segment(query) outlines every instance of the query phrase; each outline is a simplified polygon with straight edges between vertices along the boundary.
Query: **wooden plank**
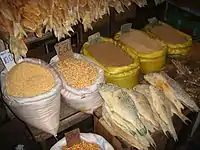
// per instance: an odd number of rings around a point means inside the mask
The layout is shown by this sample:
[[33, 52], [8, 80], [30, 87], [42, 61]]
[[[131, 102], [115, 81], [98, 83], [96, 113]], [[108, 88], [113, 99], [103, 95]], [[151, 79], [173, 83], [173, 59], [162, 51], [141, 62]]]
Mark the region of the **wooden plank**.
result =
[[61, 101], [60, 116], [60, 121], [61, 121], [66, 118], [74, 114], [79, 112], [79, 111], [74, 109], [68, 105], [64, 102], [63, 101], [62, 99]]
[[73, 116], [68, 117], [60, 122], [60, 126], [58, 132], [58, 133], [65, 130], [66, 129], [75, 125], [85, 120], [86, 119], [87, 119], [92, 116], [92, 115], [81, 112], [78, 112], [78, 113], [71, 115]]
[[53, 37], [53, 33], [52, 32], [48, 32], [41, 37], [40, 38], [36, 36], [32, 33], [31, 32], [32, 35], [31, 36], [24, 39], [24, 40], [26, 44], [30, 44], [36, 42], [48, 39], [48, 38]]

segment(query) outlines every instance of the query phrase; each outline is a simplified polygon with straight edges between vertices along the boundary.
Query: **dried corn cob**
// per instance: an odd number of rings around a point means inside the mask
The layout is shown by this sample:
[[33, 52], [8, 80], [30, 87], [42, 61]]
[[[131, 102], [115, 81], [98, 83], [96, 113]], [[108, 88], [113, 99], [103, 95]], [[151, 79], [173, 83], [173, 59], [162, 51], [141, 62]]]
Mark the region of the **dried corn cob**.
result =
[[[127, 7], [133, 2], [141, 6], [147, 5], [146, 0], [97, 0], [99, 1], [93, 0], [33, 0], [29, 1], [21, 0], [0, 0], [1, 3], [0, 8], [0, 30], [7, 31], [12, 38], [13, 43], [11, 44], [12, 49], [11, 50], [14, 54], [16, 58], [20, 56], [26, 56], [27, 48], [24, 47], [25, 44], [20, 43], [16, 42], [22, 39], [26, 36], [25, 31], [36, 32], [36, 35], [40, 37], [42, 36], [42, 29], [45, 28], [45, 32], [51, 31], [50, 32], [54, 31], [54, 35], [58, 38], [58, 41], [66, 36], [70, 36], [70, 32], [73, 32], [72, 26], [76, 25], [80, 21], [83, 25], [85, 31], [92, 28], [92, 23], [96, 22], [100, 18], [102, 18], [104, 14], [109, 14], [109, 7], [113, 7], [119, 12], [123, 12], [124, 10], [123, 4]], [[23, 50], [18, 49], [23, 46]]]

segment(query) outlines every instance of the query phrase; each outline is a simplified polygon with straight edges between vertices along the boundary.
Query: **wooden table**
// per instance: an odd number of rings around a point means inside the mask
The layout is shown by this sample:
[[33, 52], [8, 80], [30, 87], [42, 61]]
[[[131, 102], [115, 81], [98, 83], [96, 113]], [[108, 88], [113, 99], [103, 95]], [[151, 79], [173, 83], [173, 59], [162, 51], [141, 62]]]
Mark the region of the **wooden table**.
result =
[[[72, 108], [66, 104], [62, 101], [61, 102], [60, 119], [60, 125], [58, 130], [58, 134], [63, 131], [87, 119], [92, 116], [92, 115], [81, 112]], [[52, 137], [52, 135], [35, 128], [31, 126], [28, 126], [29, 129], [31, 133], [32, 139], [33, 137], [35, 141], [39, 142], [44, 150], [46, 150], [46, 144], [45, 142], [47, 139]]]

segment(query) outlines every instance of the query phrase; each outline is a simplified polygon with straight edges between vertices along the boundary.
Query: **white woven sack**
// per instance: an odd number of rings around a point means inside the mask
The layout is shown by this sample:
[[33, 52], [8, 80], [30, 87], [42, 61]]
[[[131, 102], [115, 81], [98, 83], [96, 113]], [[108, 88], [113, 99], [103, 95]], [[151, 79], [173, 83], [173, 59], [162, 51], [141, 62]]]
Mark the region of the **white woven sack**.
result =
[[1, 74], [2, 87], [2, 91], [4, 95], [4, 99], [6, 102], [18, 117], [25, 122], [35, 127], [53, 135], [56, 136], [58, 129], [59, 125], [60, 107], [60, 92], [62, 85], [61, 80], [58, 75], [51, 66], [38, 59], [25, 59], [22, 61], [32, 62], [30, 63], [40, 64], [45, 67], [51, 70], [56, 80], [55, 87], [48, 92], [40, 95], [38, 96], [27, 98], [21, 98], [9, 96], [8, 97], [4, 82], [7, 71], [4, 70]]
[[[92, 85], [85, 88], [79, 89], [74, 88], [69, 86], [62, 77], [61, 75], [61, 77], [63, 84], [63, 88], [61, 91], [61, 93], [63, 97], [65, 102], [72, 107], [78, 110], [82, 111], [86, 113], [93, 113], [93, 112], [96, 108], [100, 107], [102, 103], [102, 99], [98, 91], [98, 86], [99, 84], [104, 82], [104, 71], [95, 63], [90, 59], [80, 54], [74, 54], [74, 58], [80, 59], [88, 62], [92, 65], [96, 67], [98, 71], [97, 79], [95, 81]], [[57, 56], [56, 56], [51, 59], [50, 64], [54, 66], [57, 61], [59, 60]]]
[[[114, 150], [114, 148], [101, 136], [96, 134], [90, 133], [80, 133], [80, 136], [82, 140], [90, 143], [94, 143], [98, 144], [101, 148], [101, 150]], [[52, 147], [51, 148], [50, 150], [62, 150], [62, 147], [67, 145], [65, 138], [63, 138], [59, 141]]]

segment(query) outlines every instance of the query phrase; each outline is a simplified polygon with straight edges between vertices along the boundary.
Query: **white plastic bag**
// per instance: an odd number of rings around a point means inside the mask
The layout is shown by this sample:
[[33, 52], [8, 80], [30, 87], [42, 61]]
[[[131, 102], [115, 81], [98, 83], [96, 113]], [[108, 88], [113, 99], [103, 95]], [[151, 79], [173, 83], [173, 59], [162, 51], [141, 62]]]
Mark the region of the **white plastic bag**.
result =
[[[102, 103], [102, 99], [98, 91], [98, 86], [99, 84], [104, 82], [104, 71], [95, 63], [90, 59], [80, 54], [74, 54], [74, 58], [83, 60], [88, 62], [92, 65], [96, 67], [98, 71], [97, 79], [96, 80], [92, 85], [85, 88], [79, 89], [74, 88], [68, 85], [67, 84], [63, 78], [61, 76], [63, 84], [63, 88], [61, 91], [61, 93], [63, 97], [65, 102], [70, 106], [76, 109], [86, 113], [93, 113], [93, 112], [96, 108], [100, 107]], [[59, 60], [58, 56], [56, 56], [51, 59], [50, 64], [54, 66], [57, 61]]]
[[1, 80], [2, 90], [4, 97], [5, 102], [6, 102], [18, 117], [25, 122], [35, 127], [53, 135], [56, 136], [58, 129], [59, 125], [60, 107], [60, 92], [62, 85], [61, 80], [58, 75], [51, 66], [47, 64], [41, 60], [37, 59], [24, 59], [23, 61], [31, 62], [32, 63], [39, 64], [49, 69], [50, 69], [56, 80], [55, 87], [48, 92], [40, 95], [38, 96], [27, 98], [20, 98], [9, 96], [8, 95], [5, 87], [4, 80], [7, 72], [5, 69], [1, 74]]
[[[114, 148], [101, 136], [96, 134], [90, 133], [80, 133], [80, 136], [82, 140], [90, 143], [94, 143], [98, 144], [101, 148], [103, 150], [114, 150]], [[67, 145], [65, 138], [63, 138], [55, 144], [50, 150], [62, 150], [62, 147], [66, 145]]]

